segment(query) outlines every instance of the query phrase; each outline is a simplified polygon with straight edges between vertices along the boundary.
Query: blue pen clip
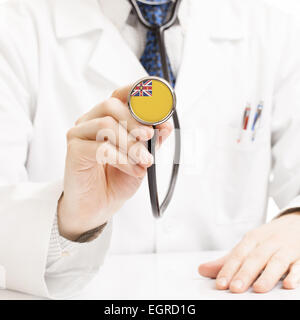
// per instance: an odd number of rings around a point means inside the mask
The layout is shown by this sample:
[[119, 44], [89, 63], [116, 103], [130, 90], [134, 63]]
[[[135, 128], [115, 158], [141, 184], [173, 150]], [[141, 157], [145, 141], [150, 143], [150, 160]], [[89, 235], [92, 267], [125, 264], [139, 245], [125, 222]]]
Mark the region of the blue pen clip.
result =
[[251, 127], [252, 135], [252, 141], [256, 140], [255, 139], [256, 133], [261, 117], [264, 105], [264, 103], [262, 100], [257, 107], [257, 109], [253, 120], [252, 129]]

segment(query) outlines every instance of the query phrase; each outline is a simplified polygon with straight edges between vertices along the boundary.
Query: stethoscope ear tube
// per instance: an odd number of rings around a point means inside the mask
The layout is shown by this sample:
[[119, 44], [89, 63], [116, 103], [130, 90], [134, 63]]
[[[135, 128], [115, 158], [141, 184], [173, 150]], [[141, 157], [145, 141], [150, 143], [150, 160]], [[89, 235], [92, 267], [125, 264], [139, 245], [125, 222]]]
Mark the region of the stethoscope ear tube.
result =
[[[154, 217], [158, 218], [162, 217], [170, 202], [173, 196], [178, 176], [181, 151], [181, 140], [180, 125], [176, 109], [175, 107], [172, 116], [174, 125], [175, 135], [175, 148], [171, 178], [167, 193], [161, 205], [159, 203], [156, 171], [155, 150], [157, 138], [156, 130], [153, 138], [148, 143], [148, 151], [153, 155], [154, 161], [153, 165], [147, 170], [149, 191], [152, 211]], [[170, 83], [170, 77], [167, 58], [164, 35], [164, 31], [171, 27], [176, 21], [181, 0], [177, 0], [173, 6], [173, 7], [170, 19], [162, 26], [154, 26], [148, 23], [142, 14], [136, 1], [132, 0], [129, 0], [132, 5], [141, 24], [149, 30], [155, 31], [159, 44], [164, 79]]]

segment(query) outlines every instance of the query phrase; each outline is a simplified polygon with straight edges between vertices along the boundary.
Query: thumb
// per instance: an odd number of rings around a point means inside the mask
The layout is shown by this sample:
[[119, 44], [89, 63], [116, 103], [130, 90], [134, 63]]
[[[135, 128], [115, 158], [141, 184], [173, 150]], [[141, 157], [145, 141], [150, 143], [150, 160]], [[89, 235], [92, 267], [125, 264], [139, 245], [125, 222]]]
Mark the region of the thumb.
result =
[[220, 258], [214, 261], [209, 262], [202, 264], [198, 267], [198, 270], [199, 274], [205, 277], [212, 278], [216, 278], [219, 272], [223, 266], [227, 257], [227, 255], [225, 256]]
[[112, 93], [112, 97], [118, 99], [124, 103], [127, 103], [128, 96], [130, 92], [131, 88], [132, 90], [132, 85], [128, 85], [117, 89]]

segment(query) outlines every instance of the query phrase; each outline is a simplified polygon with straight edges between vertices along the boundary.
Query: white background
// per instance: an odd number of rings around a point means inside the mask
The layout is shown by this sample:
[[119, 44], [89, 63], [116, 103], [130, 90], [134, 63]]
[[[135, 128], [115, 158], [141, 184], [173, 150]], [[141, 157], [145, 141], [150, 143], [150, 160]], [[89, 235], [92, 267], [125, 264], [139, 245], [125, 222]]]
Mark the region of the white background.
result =
[[[273, 4], [288, 13], [295, 15], [300, 27], [300, 0], [260, 0], [262, 1], [266, 1]], [[278, 212], [278, 210], [274, 202], [271, 199], [268, 212], [268, 219], [270, 219], [275, 216]], [[9, 0], [0, 0], [0, 4], [6, 1], [11, 1]], [[239, 0], [242, 1], [244, 0]]]

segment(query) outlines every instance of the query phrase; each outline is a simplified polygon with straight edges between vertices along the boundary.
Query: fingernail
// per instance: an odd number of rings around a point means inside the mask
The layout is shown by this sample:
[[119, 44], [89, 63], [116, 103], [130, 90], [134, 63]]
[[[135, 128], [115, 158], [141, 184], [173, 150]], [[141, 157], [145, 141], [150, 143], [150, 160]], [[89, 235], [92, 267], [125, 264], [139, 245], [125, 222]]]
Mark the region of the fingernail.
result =
[[145, 131], [144, 132], [145, 139], [146, 141], [151, 139], [153, 137], [154, 133], [154, 129], [151, 127], [147, 127]]
[[216, 283], [218, 287], [226, 287], [228, 283], [228, 282], [226, 278], [220, 278], [216, 280]]
[[147, 141], [151, 139], [153, 135], [153, 128], [149, 127], [142, 127], [144, 128], [135, 129], [131, 130], [130, 133], [131, 134], [136, 137], [136, 140], [139, 141]]
[[242, 289], [244, 284], [243, 285], [243, 281], [239, 280], [235, 280], [231, 283], [231, 287], [234, 289], [235, 289], [239, 290]]
[[153, 157], [148, 151], [144, 150], [143, 149], [140, 153], [140, 163], [143, 164], [147, 164], [145, 165], [152, 163], [153, 159]]

